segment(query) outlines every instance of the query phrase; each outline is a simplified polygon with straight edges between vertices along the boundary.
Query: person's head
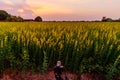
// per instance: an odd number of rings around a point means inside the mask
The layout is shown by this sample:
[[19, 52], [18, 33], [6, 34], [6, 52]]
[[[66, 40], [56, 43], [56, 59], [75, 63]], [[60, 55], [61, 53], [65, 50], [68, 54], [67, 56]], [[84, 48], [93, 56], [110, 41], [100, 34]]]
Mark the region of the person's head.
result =
[[57, 61], [56, 66], [61, 66], [61, 64], [62, 66], [61, 61]]

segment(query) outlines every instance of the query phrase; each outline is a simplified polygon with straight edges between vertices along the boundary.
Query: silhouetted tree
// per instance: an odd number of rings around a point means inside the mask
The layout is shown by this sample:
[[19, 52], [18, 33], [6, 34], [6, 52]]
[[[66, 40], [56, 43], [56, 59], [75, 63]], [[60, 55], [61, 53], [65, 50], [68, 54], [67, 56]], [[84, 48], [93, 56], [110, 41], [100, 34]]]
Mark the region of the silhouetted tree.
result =
[[118, 20], [120, 23], [120, 18]]
[[114, 21], [110, 18], [103, 17], [102, 20], [104, 22], [109, 22]]
[[0, 10], [0, 20], [6, 20], [6, 19], [9, 15], [6, 11], [2, 10]]
[[106, 21], [109, 22], [114, 21], [110, 18], [107, 18]]
[[18, 22], [23, 22], [24, 21], [22, 17], [18, 16], [17, 19]]
[[106, 21], [106, 17], [103, 17], [102, 20], [104, 23]]
[[17, 17], [18, 16], [13, 16], [11, 15], [7, 17], [6, 21], [15, 22], [23, 22], [23, 18], [19, 16]]
[[6, 21], [11, 21], [12, 19], [10, 14], [8, 17], [7, 15]]
[[113, 21], [116, 22], [120, 22], [120, 18], [116, 20]]
[[11, 16], [8, 16], [6, 20], [12, 22], [16, 22], [17, 21], [17, 17], [15, 16], [9, 15]]
[[0, 19], [1, 21], [5, 21], [18, 22], [23, 22], [23, 18], [19, 16], [17, 17], [18, 16], [13, 16], [9, 14], [5, 11], [4, 10], [0, 10]]
[[38, 15], [35, 19], [35, 21], [40, 22], [42, 22], [42, 18], [39, 16]]

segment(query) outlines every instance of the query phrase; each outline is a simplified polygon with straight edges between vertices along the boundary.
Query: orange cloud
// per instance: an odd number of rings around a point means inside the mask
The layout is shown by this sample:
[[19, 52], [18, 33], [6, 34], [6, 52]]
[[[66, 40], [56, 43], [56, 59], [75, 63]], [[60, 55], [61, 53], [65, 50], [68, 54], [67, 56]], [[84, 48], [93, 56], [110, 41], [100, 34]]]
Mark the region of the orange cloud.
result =
[[[59, 14], [57, 13], [62, 14], [69, 14], [77, 12], [71, 7], [70, 8], [68, 4], [62, 4], [64, 1], [65, 3], [67, 2], [62, 0], [62, 1], [51, 0], [39, 1], [36, 2], [35, 0], [26, 0], [26, 2], [29, 6], [29, 9], [33, 11], [36, 15], [41, 15], [54, 14]], [[79, 0], [74, 0], [77, 1]]]

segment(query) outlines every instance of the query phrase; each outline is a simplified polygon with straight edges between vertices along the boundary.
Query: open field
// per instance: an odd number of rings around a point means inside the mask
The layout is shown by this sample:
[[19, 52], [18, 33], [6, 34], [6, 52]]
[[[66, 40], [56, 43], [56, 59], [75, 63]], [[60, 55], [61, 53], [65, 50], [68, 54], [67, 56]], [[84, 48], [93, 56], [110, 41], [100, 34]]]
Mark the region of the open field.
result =
[[28, 71], [26, 70], [30, 70], [33, 72], [38, 71], [43, 74], [44, 74], [47, 69], [49, 68], [53, 68], [57, 60], [61, 60], [68, 71], [77, 73], [92, 72], [100, 73], [104, 74], [109, 78], [113, 76], [120, 76], [120, 27], [120, 23], [114, 22], [39, 22], [41, 23], [33, 22], [23, 22], [19, 23], [9, 22], [0, 22], [0, 72], [3, 72], [5, 69], [10, 68], [14, 70], [19, 69], [20, 69], [24, 72]]

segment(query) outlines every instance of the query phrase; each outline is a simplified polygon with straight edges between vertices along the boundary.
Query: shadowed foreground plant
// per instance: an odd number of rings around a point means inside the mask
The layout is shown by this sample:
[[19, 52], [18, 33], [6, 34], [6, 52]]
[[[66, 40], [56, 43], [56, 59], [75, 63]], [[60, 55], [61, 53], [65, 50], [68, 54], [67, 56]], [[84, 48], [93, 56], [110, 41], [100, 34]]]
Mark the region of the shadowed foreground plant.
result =
[[107, 80], [111, 80], [109, 79], [112, 78], [114, 74], [117, 70], [116, 68], [117, 66], [120, 62], [120, 55], [119, 55], [112, 66], [111, 66], [110, 70], [107, 75]]

